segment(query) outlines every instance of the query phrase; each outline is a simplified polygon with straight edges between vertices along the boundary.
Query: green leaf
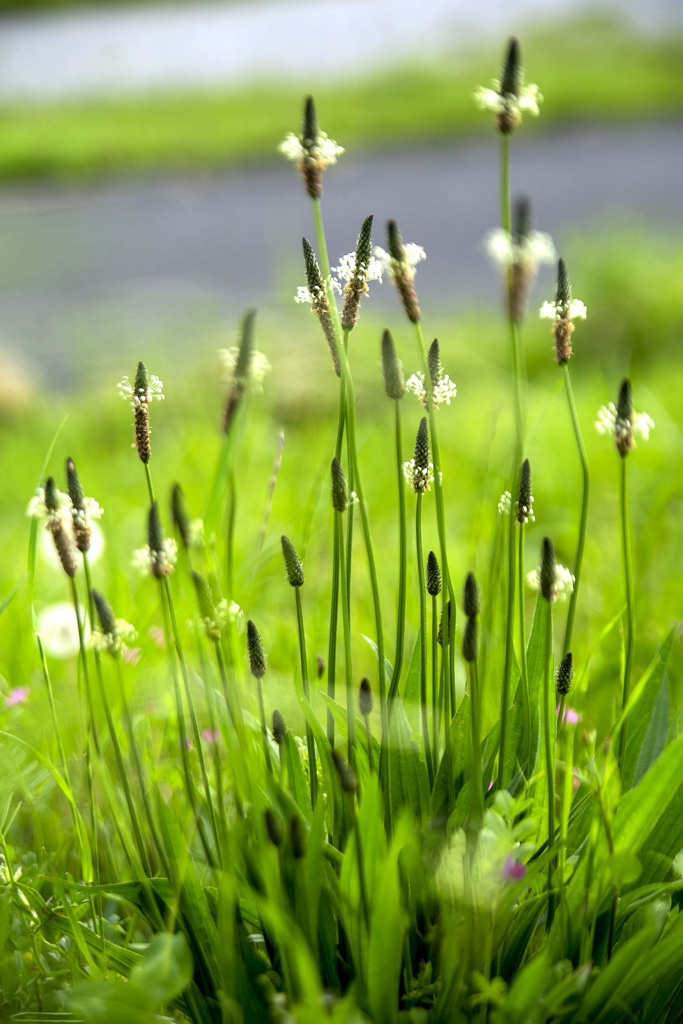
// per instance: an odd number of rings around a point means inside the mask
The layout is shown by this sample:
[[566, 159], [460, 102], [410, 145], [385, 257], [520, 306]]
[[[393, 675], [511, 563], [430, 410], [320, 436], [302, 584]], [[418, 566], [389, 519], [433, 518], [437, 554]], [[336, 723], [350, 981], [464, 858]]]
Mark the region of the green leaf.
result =
[[403, 905], [398, 864], [399, 855], [404, 846], [412, 842], [413, 834], [411, 824], [404, 818], [398, 825], [374, 893], [367, 958], [367, 978], [368, 1000], [374, 1024], [393, 1024], [397, 1019], [399, 986], [404, 934], [408, 924], [408, 916]]
[[527, 647], [527, 663], [529, 698], [529, 715], [528, 760], [524, 768], [526, 777], [531, 778], [536, 772], [541, 741], [542, 705], [545, 662], [545, 642], [546, 622], [549, 604], [539, 596], [536, 605], [532, 627]]
[[[465, 764], [469, 762], [471, 745], [470, 699], [466, 693], [451, 722], [449, 731], [451, 778], [450, 783], [448, 776], [449, 754], [445, 752], [438, 767], [431, 798], [430, 814], [432, 821], [447, 821], [452, 814], [458, 794], [462, 788]], [[448, 795], [450, 788], [452, 795]]]
[[395, 814], [407, 808], [421, 820], [425, 820], [429, 813], [430, 796], [428, 775], [426, 765], [422, 757], [419, 745], [415, 741], [400, 698], [397, 696], [393, 703], [390, 727], [391, 756], [390, 761], [390, 782], [392, 806]]
[[131, 971], [130, 982], [144, 989], [151, 1003], [158, 1004], [169, 1003], [179, 995], [191, 981], [193, 973], [193, 961], [184, 933], [171, 934], [167, 932], [155, 934], [141, 962]]
[[657, 939], [653, 928], [642, 930], [619, 948], [607, 966], [598, 976], [587, 992], [581, 1006], [582, 1016], [591, 1021], [597, 1021], [616, 998], [623, 1002], [623, 983], [636, 969], [643, 956]]
[[636, 785], [662, 752], [666, 744], [670, 723], [670, 707], [669, 690], [667, 676], [664, 672], [654, 707], [646, 722], [646, 732], [640, 748], [633, 776], [632, 784]]
[[288, 784], [290, 790], [299, 808], [308, 820], [311, 815], [311, 806], [310, 789], [307, 781], [299, 749], [292, 733], [287, 732], [284, 737], [282, 746], [283, 760], [286, 767]]
[[627, 722], [629, 731], [622, 771], [622, 784], [624, 789], [630, 789], [636, 782], [634, 775], [640, 752], [657, 699], [673, 644], [674, 630], [671, 629], [649, 666], [633, 688], [626, 707], [611, 730], [613, 744], [623, 727]]
[[99, 980], [78, 985], [68, 996], [69, 1007], [87, 1024], [152, 1024], [158, 1018], [154, 1010], [153, 1003], [145, 988], [140, 984], [115, 980]]

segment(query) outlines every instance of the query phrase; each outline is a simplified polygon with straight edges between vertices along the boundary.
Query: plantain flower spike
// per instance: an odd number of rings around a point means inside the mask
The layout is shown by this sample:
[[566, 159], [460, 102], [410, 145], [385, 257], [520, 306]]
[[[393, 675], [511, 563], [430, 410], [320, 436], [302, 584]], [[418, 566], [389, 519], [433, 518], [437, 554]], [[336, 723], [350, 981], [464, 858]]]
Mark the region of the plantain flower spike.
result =
[[67, 513], [65, 509], [66, 499], [59, 491], [53, 477], [48, 477], [45, 482], [44, 493], [44, 504], [46, 512], [46, 527], [52, 535], [56, 550], [65, 573], [71, 577], [75, 577], [78, 566], [74, 544], [65, 525]]
[[426, 573], [426, 588], [431, 597], [437, 597], [442, 588], [442, 579], [439, 565], [437, 557], [434, 551], [430, 550], [427, 560]]
[[332, 502], [334, 509], [338, 512], [343, 513], [346, 509], [348, 505], [348, 494], [345, 476], [339, 460], [335, 457], [332, 461], [331, 466], [331, 490]]
[[549, 538], [545, 537], [542, 544], [542, 552], [539, 579], [541, 596], [549, 602], [556, 598], [556, 586], [557, 582], [555, 553], [553, 544]]
[[369, 681], [365, 676], [360, 681], [359, 696], [359, 709], [363, 717], [366, 718], [372, 713], [374, 702], [371, 686]]
[[637, 446], [634, 437], [635, 432], [644, 440], [648, 440], [650, 432], [655, 426], [654, 422], [647, 413], [635, 413], [632, 403], [632, 395], [630, 382], [627, 378], [621, 383], [617, 404], [610, 403], [599, 410], [595, 426], [600, 434], [610, 434], [614, 437], [617, 450], [622, 457], [626, 456], [632, 447]]
[[247, 649], [249, 660], [251, 674], [258, 679], [262, 678], [265, 674], [266, 670], [266, 659], [260, 636], [256, 627], [252, 620], [248, 620], [247, 625]]
[[281, 538], [282, 551], [285, 565], [285, 569], [288, 581], [292, 587], [299, 587], [303, 585], [304, 579], [303, 565], [299, 557], [290, 540], [284, 534]]
[[532, 493], [530, 464], [528, 459], [525, 459], [521, 469], [519, 493], [516, 515], [517, 521], [520, 525], [535, 521], [533, 509], [534, 498]]
[[364, 220], [359, 233], [356, 246], [354, 266], [351, 275], [344, 288], [344, 302], [341, 318], [341, 324], [344, 331], [351, 331], [356, 324], [361, 299], [368, 291], [367, 279], [371, 264], [373, 260], [372, 233], [373, 218], [371, 214]]
[[350, 794], [354, 793], [358, 787], [358, 779], [354, 771], [339, 751], [333, 749], [331, 753], [340, 784], [343, 791]]
[[465, 614], [468, 618], [475, 618], [479, 613], [480, 608], [479, 599], [479, 592], [475, 577], [473, 573], [469, 572], [465, 583], [463, 597], [463, 606]]
[[579, 318], [586, 319], [587, 310], [584, 302], [572, 298], [572, 291], [564, 260], [560, 258], [558, 262], [558, 269], [556, 298], [554, 302], [545, 302], [541, 308], [540, 317], [554, 320], [552, 329], [555, 343], [555, 359], [560, 366], [567, 363], [572, 353], [571, 336], [575, 330], [574, 319]]
[[397, 354], [390, 330], [385, 329], [382, 336], [381, 350], [382, 358], [382, 367], [385, 391], [388, 398], [396, 401], [400, 400], [405, 392], [405, 381], [402, 366]]
[[226, 398], [223, 411], [222, 429], [224, 433], [228, 433], [241, 403], [248, 388], [252, 363], [253, 351], [254, 326], [256, 314], [255, 310], [250, 310], [245, 315], [241, 324], [240, 339], [236, 361]]
[[566, 696], [569, 692], [572, 684], [573, 666], [573, 657], [571, 652], [567, 652], [563, 657], [557, 671], [556, 680], [556, 691], [559, 696]]
[[318, 319], [329, 348], [335, 372], [338, 378], [341, 374], [341, 366], [337, 338], [328, 297], [323, 277], [311, 243], [304, 237], [302, 241], [308, 291], [311, 301], [312, 310]]
[[272, 716], [272, 730], [273, 736], [278, 745], [281, 746], [288, 731], [285, 721], [281, 713], [278, 709], [274, 709]]
[[337, 162], [337, 158], [345, 150], [318, 128], [314, 99], [310, 96], [305, 100], [302, 136], [289, 133], [278, 147], [285, 157], [296, 162], [302, 175], [307, 193], [314, 201], [322, 196], [322, 176], [325, 169]]
[[180, 484], [176, 483], [172, 486], [171, 497], [171, 510], [172, 520], [185, 550], [190, 549], [192, 538], [192, 532], [190, 519], [187, 511], [184, 494]]
[[395, 284], [408, 319], [413, 323], [418, 323], [421, 318], [421, 313], [414, 284], [416, 262], [424, 258], [424, 250], [414, 245], [409, 249], [405, 246], [395, 221], [391, 220], [387, 224], [388, 252], [388, 266], [389, 272]]
[[136, 373], [134, 384], [130, 385], [129, 379], [126, 375], [118, 385], [119, 392], [123, 398], [131, 403], [134, 411], [134, 422], [135, 440], [133, 445], [137, 450], [140, 460], [145, 464], [149, 461], [151, 454], [149, 414], [149, 405], [153, 398], [164, 400], [162, 381], [155, 375], [150, 375], [144, 363], [139, 362]]
[[500, 80], [494, 79], [491, 88], [479, 88], [474, 94], [474, 98], [481, 109], [491, 110], [496, 116], [496, 124], [502, 135], [509, 135], [521, 123], [524, 112], [535, 116], [539, 115], [539, 104], [543, 99], [536, 84], [524, 85], [521, 64], [519, 42], [513, 36], [508, 46]]

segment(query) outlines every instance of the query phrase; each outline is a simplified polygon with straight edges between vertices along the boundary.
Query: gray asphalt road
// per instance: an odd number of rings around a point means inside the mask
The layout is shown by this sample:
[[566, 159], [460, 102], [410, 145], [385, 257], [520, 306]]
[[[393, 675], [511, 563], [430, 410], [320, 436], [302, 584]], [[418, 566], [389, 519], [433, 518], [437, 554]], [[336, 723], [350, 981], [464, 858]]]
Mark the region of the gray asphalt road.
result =
[[[35, 362], [46, 380], [57, 386], [79, 382], [114, 351], [127, 366], [147, 341], [163, 341], [170, 349], [212, 345], [221, 334], [230, 338], [244, 309], [292, 310], [296, 285], [303, 282], [300, 253], [301, 235], [313, 236], [309, 207], [293, 166], [284, 163], [212, 176], [109, 183], [82, 188], [13, 187], [0, 192], [0, 346]], [[360, 223], [369, 212], [375, 215], [376, 241], [382, 245], [386, 219], [396, 218], [405, 240], [423, 244], [429, 256], [418, 272], [422, 305], [453, 307], [487, 301], [496, 294], [497, 278], [482, 250], [482, 238], [497, 222], [497, 140], [493, 134], [481, 142], [366, 156], [348, 155], [326, 174], [324, 213], [332, 258], [352, 250]], [[513, 153], [513, 191], [531, 196], [537, 228], [552, 233], [558, 248], [578, 231], [588, 234], [611, 223], [644, 222], [661, 231], [680, 234], [683, 227], [683, 125], [666, 122], [636, 129], [579, 127], [553, 135], [518, 136]], [[395, 309], [396, 298], [388, 284], [374, 290], [372, 302]]]

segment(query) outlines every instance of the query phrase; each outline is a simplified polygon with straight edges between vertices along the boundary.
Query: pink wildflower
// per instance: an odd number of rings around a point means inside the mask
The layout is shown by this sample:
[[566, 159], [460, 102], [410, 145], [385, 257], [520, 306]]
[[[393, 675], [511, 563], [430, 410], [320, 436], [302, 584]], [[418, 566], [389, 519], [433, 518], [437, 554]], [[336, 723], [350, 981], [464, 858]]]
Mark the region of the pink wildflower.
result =
[[512, 854], [508, 854], [502, 869], [502, 876], [505, 881], [517, 881], [525, 877], [526, 873], [526, 866], [520, 862], [516, 861]]
[[5, 698], [5, 703], [7, 707], [12, 707], [17, 706], [23, 703], [27, 700], [30, 691], [28, 687], [24, 686], [18, 686], [11, 689]]
[[215, 743], [219, 741], [220, 737], [220, 731], [217, 729], [204, 729], [202, 732], [202, 736], [204, 740], [208, 743]]

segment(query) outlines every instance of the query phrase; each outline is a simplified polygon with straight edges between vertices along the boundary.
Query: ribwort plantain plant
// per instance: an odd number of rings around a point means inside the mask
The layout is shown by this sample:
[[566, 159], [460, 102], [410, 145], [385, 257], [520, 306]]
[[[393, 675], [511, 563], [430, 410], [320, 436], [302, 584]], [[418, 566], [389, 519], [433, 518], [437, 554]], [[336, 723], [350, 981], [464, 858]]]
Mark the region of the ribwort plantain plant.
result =
[[[318, 323], [299, 318], [297, 332], [321, 332], [333, 362], [314, 389], [330, 389], [335, 416], [305, 422], [294, 442], [280, 438], [264, 516], [257, 513], [267, 474], [255, 453], [251, 397], [268, 363], [256, 350], [256, 314], [244, 315], [236, 348], [222, 352], [227, 388], [215, 405], [215, 438], [201, 425], [201, 454], [189, 470], [166, 423], [155, 432], [155, 465], [173, 465], [169, 507], [154, 498], [166, 474], [151, 476], [150, 407], [162, 386], [140, 361], [133, 386], [125, 377], [119, 388], [133, 407], [135, 447], [145, 469], [144, 499], [129, 518], [148, 535], [134, 562], [150, 579], [136, 584], [127, 567], [113, 571], [88, 559], [95, 503], [84, 497], [73, 459], [67, 461], [68, 495], [48, 476], [31, 503], [30, 594], [25, 613], [36, 636], [51, 725], [35, 744], [27, 731], [1, 731], [0, 740], [23, 797], [0, 799], [0, 940], [0, 991], [31, 993], [8, 1003], [18, 1022], [46, 1013], [64, 1020], [214, 1024], [327, 1020], [401, 1024], [621, 1021], [673, 1024], [679, 1016], [683, 962], [682, 880], [683, 754], [680, 708], [672, 714], [667, 669], [675, 642], [673, 630], [654, 651], [652, 636], [639, 634], [626, 468], [636, 435], [647, 436], [654, 423], [633, 411], [629, 377], [597, 420], [619, 454], [618, 522], [610, 559], [622, 559], [625, 598], [590, 561], [589, 462], [599, 460], [580, 432], [583, 380], [575, 398], [568, 372], [574, 318], [585, 315], [560, 259], [555, 300], [547, 304], [582, 475], [552, 433], [543, 448], [536, 428], [555, 399], [542, 374], [528, 384], [524, 347], [542, 343], [525, 317], [539, 265], [556, 257], [551, 239], [532, 230], [529, 200], [510, 203], [511, 140], [526, 113], [538, 114], [539, 89], [524, 85], [518, 40], [509, 42], [500, 79], [476, 94], [500, 134], [500, 225], [486, 243], [504, 269], [505, 316], [500, 328], [510, 384], [496, 446], [473, 450], [450, 371], [460, 353], [447, 329], [428, 346], [429, 303], [417, 300], [416, 269], [427, 255], [388, 221], [386, 251], [372, 244], [373, 217], [364, 216], [354, 250], [331, 267], [322, 215], [323, 185], [343, 150], [319, 128], [314, 101], [306, 99], [301, 133], [288, 135], [280, 149], [297, 164], [312, 209], [297, 301], [310, 306]], [[33, 608], [37, 524], [43, 520], [72, 591], [78, 660], [66, 667], [73, 689], [56, 691], [52, 659]], [[384, 274], [396, 288], [407, 324], [368, 328], [365, 307]], [[356, 389], [352, 369], [366, 347], [381, 358], [373, 380]], [[524, 541], [537, 542], [535, 517], [543, 535], [539, 568], [526, 573]], [[554, 474], [570, 479], [577, 505], [565, 508]], [[89, 615], [79, 605], [75, 579], [84, 561]], [[404, 449], [404, 416], [418, 425], [412, 457]], [[462, 393], [480, 384], [464, 367], [456, 374]], [[178, 543], [164, 534], [162, 507], [170, 508]], [[599, 604], [608, 620], [601, 632], [590, 622]], [[290, 499], [278, 505], [281, 479], [291, 482]], [[105, 593], [136, 625], [117, 619]], [[189, 516], [204, 495], [204, 522]], [[497, 518], [490, 488], [503, 493]], [[599, 688], [603, 718], [591, 709]], [[571, 571], [556, 560], [573, 551]], [[414, 499], [414, 531], [406, 523]]]

